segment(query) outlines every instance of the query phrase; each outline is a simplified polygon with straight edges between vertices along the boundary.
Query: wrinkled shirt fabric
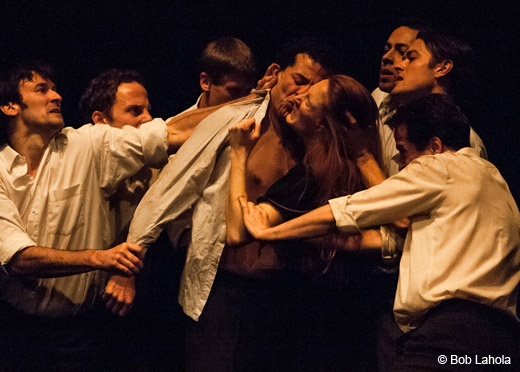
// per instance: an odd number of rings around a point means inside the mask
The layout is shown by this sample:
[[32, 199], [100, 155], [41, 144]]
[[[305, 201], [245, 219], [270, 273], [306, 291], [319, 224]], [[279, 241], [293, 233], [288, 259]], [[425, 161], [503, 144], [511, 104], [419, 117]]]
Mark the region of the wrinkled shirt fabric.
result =
[[476, 151], [470, 148], [464, 148], [458, 151], [420, 157], [412, 162], [396, 175], [369, 189], [358, 193], [329, 201], [339, 230], [352, 234], [363, 228], [388, 223], [404, 217], [410, 217], [411, 223], [406, 237], [400, 265], [400, 272], [394, 307], [395, 318], [401, 329], [406, 332], [418, 327], [429, 310], [443, 301], [454, 298], [470, 300], [499, 309], [516, 318], [517, 295], [520, 278], [520, 217], [517, 206], [506, 183], [495, 166], [480, 157]]
[[[101, 124], [94, 125], [88, 124], [78, 129], [66, 127], [52, 139], [46, 149], [35, 177], [28, 174], [26, 159], [7, 144], [0, 148], [0, 264], [5, 265], [16, 252], [31, 246], [49, 247], [61, 250], [108, 249], [114, 240], [113, 226], [109, 222], [108, 198], [122, 180], [129, 178], [145, 165], [159, 166], [167, 160], [167, 135], [165, 123], [160, 119], [156, 119], [138, 129], [129, 127], [117, 129]], [[87, 273], [56, 278], [9, 277], [4, 269], [0, 274], [0, 297], [16, 308], [26, 313], [42, 316], [54, 316], [73, 315], [86, 308], [90, 308], [100, 297], [106, 283], [106, 272], [92, 271]]]
[[[395, 112], [395, 108], [392, 108], [391, 101], [391, 95], [377, 88], [371, 93], [379, 109], [379, 117], [378, 126], [382, 148], [383, 167], [383, 171], [387, 177], [397, 174], [399, 171], [398, 165], [399, 159], [399, 151], [397, 150], [394, 135], [394, 130], [388, 125], [388, 121]], [[482, 140], [476, 132], [470, 126], [470, 147], [474, 148], [483, 159], [488, 159], [487, 152]]]
[[179, 301], [185, 313], [196, 321], [201, 314], [210, 292], [218, 267], [220, 258], [225, 244], [226, 228], [225, 214], [229, 183], [230, 159], [229, 136], [228, 131], [230, 127], [246, 119], [253, 117], [260, 123], [266, 114], [270, 96], [269, 91], [254, 91], [259, 97], [227, 105], [213, 113], [200, 122], [190, 137], [170, 159], [160, 175], [139, 204], [130, 227], [128, 241], [146, 247], [156, 240], [167, 224], [170, 235], [175, 235], [175, 230], [183, 230], [192, 222], [191, 237], [180, 285]]

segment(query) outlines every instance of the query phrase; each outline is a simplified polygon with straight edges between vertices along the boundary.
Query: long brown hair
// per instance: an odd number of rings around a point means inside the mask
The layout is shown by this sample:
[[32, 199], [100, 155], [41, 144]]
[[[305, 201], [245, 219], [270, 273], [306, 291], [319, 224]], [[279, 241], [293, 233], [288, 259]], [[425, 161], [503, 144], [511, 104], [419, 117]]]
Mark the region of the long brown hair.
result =
[[[323, 109], [323, 113], [320, 117], [320, 122], [312, 140], [308, 142], [303, 161], [308, 170], [312, 173], [318, 185], [317, 204], [324, 205], [330, 199], [341, 196], [352, 194], [366, 188], [363, 182], [362, 176], [355, 162], [352, 146], [358, 135], [354, 137], [347, 112], [355, 118], [359, 127], [364, 133], [368, 151], [372, 154], [381, 166], [381, 146], [377, 127], [378, 113], [377, 105], [366, 88], [354, 79], [344, 75], [335, 75], [329, 78], [328, 97], [328, 102]], [[316, 240], [319, 247], [319, 259], [322, 272], [326, 271], [337, 252], [347, 241], [336, 233]], [[361, 238], [351, 238], [351, 244], [359, 248]]]
[[381, 154], [381, 148], [377, 126], [378, 112], [376, 104], [367, 89], [353, 78], [343, 75], [334, 75], [329, 78], [328, 97], [328, 102], [323, 109], [318, 128], [315, 132], [312, 140], [308, 142], [303, 162], [317, 180], [319, 187], [317, 199], [320, 205], [325, 204], [329, 199], [354, 193], [365, 188], [363, 183], [361, 174], [356, 165], [350, 146], [353, 140], [347, 111], [355, 118], [361, 130], [365, 133], [368, 149], [380, 164]]

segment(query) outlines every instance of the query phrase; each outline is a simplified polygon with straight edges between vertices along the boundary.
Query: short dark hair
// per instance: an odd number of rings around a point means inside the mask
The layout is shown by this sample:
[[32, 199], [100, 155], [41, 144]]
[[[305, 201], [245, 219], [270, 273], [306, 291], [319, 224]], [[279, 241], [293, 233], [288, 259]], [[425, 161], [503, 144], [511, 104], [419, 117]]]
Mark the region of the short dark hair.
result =
[[251, 86], [253, 86], [257, 77], [257, 71], [255, 66], [255, 62], [253, 54], [248, 46], [242, 41], [234, 37], [224, 37], [214, 40], [207, 44], [200, 57], [200, 70], [208, 75], [213, 84], [220, 86], [225, 75], [232, 75], [244, 79], [245, 82]]
[[419, 31], [416, 39], [421, 39], [432, 56], [430, 63], [430, 68], [445, 60], [451, 60], [453, 64], [452, 70], [446, 75], [439, 81], [444, 81], [443, 85], [450, 95], [457, 96], [459, 90], [463, 90], [467, 85], [471, 83], [474, 78], [472, 65], [474, 58], [473, 50], [467, 43], [453, 36], [429, 29]]
[[144, 80], [140, 74], [134, 70], [124, 69], [110, 69], [102, 72], [97, 76], [91, 80], [87, 88], [83, 94], [80, 100], [79, 106], [84, 118], [87, 122], [91, 121], [91, 117], [94, 111], [100, 111], [110, 118], [112, 114], [112, 108], [114, 104], [118, 87], [124, 83], [136, 82], [145, 86]]
[[321, 39], [314, 37], [303, 37], [305, 38], [295, 39], [290, 41], [283, 46], [278, 53], [276, 62], [279, 64], [282, 70], [295, 64], [297, 54], [307, 54], [315, 62], [319, 63], [329, 76], [338, 72], [339, 71], [338, 62], [335, 57], [336, 55], [331, 47]]
[[470, 125], [467, 118], [449, 96], [442, 94], [427, 94], [420, 95], [408, 101], [397, 108], [396, 112], [389, 121], [390, 126], [394, 129], [402, 125], [406, 126], [408, 141], [412, 143], [420, 152], [427, 148], [429, 142], [432, 137], [438, 137], [444, 145], [452, 149], [457, 150], [461, 148], [470, 146], [469, 142], [470, 132]]
[[[10, 103], [21, 103], [22, 99], [19, 89], [20, 82], [25, 80], [32, 81], [35, 75], [38, 75], [45, 80], [53, 80], [54, 74], [53, 70], [50, 65], [44, 62], [30, 62], [32, 63], [20, 64], [5, 72], [0, 80], [0, 106], [6, 105]], [[0, 116], [0, 146], [8, 142], [8, 117], [2, 113]]]

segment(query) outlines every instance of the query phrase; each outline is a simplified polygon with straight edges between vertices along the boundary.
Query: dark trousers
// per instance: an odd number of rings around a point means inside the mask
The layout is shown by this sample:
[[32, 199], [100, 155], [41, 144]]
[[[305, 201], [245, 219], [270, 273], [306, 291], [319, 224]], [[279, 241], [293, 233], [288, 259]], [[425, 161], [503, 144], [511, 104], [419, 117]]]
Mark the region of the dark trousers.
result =
[[[456, 299], [443, 302], [429, 312], [422, 325], [416, 329], [401, 336], [397, 341], [397, 356], [394, 367], [395, 371], [507, 371], [520, 371], [520, 328], [518, 322], [505, 313], [490, 307], [470, 301]], [[490, 355], [494, 359], [491, 365]]]
[[122, 366], [120, 357], [125, 351], [125, 340], [117, 336], [119, 329], [119, 323], [117, 318], [103, 308], [94, 309], [85, 314], [73, 316], [52, 318], [28, 315], [15, 309], [5, 302], [0, 300], [0, 372], [25, 371], [116, 371]]
[[274, 281], [245, 278], [219, 269], [208, 300], [198, 321], [187, 319], [186, 340], [186, 370], [190, 372], [273, 371], [277, 370], [275, 363], [277, 351], [282, 339], [277, 332], [279, 316], [280, 288], [284, 284]]

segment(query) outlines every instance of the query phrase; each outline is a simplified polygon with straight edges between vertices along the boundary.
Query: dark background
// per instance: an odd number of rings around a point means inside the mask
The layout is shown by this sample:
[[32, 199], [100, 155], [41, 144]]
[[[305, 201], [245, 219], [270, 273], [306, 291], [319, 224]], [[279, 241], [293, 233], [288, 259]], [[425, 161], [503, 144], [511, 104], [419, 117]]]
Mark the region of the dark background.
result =
[[446, 1], [410, 2], [371, 1], [317, 2], [300, 0], [241, 2], [223, 0], [210, 2], [96, 1], [19, 1], [3, 2], [0, 12], [0, 62], [3, 68], [17, 61], [43, 59], [54, 66], [58, 76], [58, 88], [63, 97], [63, 110], [66, 124], [77, 127], [84, 122], [78, 110], [78, 101], [89, 80], [101, 70], [110, 67], [134, 68], [143, 74], [147, 82], [153, 116], [167, 118], [192, 105], [200, 92], [198, 81], [198, 56], [207, 42], [217, 37], [227, 35], [238, 37], [251, 47], [257, 58], [258, 69], [262, 73], [274, 59], [280, 43], [301, 35], [321, 36], [335, 48], [343, 72], [356, 78], [370, 90], [377, 86], [379, 62], [383, 45], [390, 32], [402, 23], [410, 20], [445, 30], [467, 41], [475, 50], [477, 79], [470, 103], [462, 107], [486, 145], [490, 159], [500, 170], [508, 182], [516, 198], [520, 200], [520, 181], [517, 176], [520, 136], [517, 121], [519, 116], [520, 46], [519, 20], [516, 1]]

